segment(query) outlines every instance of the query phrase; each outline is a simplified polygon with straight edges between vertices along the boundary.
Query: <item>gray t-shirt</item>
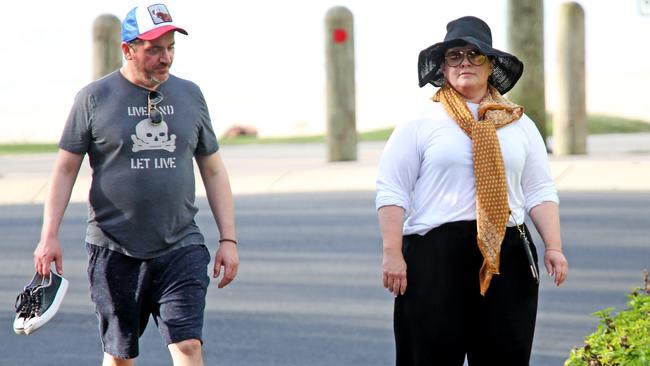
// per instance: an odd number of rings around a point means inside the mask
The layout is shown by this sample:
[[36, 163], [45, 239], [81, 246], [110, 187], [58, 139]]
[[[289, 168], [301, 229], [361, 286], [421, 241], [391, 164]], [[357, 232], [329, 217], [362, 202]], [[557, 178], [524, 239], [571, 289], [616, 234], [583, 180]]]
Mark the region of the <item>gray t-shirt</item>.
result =
[[87, 154], [92, 171], [92, 182], [89, 195], [89, 213], [86, 239], [88, 243], [105, 247], [133, 257], [145, 259], [157, 257], [180, 247], [204, 243], [204, 238], [194, 220], [198, 209], [195, 204], [195, 184], [193, 157], [209, 155], [217, 151], [219, 147], [211, 124], [206, 102], [198, 86], [191, 82], [172, 76], [157, 89], [165, 96], [158, 108], [164, 117], [160, 125], [153, 125], [148, 118], [147, 100], [148, 91], [128, 81], [117, 71], [82, 88], [77, 95], [59, 144], [60, 148], [76, 154]]

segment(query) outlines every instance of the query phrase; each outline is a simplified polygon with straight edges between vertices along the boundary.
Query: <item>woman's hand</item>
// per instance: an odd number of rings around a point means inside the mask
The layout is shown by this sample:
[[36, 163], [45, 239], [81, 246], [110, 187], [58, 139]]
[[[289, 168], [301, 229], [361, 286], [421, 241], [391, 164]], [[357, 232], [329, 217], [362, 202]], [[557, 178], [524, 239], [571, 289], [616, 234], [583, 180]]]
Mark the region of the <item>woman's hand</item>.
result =
[[406, 271], [407, 267], [403, 256], [401, 250], [384, 250], [382, 267], [383, 271], [383, 286], [396, 297], [401, 294], [404, 295], [407, 287], [407, 282]]
[[384, 287], [396, 297], [400, 294], [404, 294], [407, 286], [406, 269], [407, 266], [402, 253], [402, 230], [404, 215], [404, 208], [393, 205], [380, 207], [378, 213], [380, 228], [383, 240], [383, 261], [382, 266]]
[[540, 204], [534, 207], [530, 210], [530, 216], [540, 234], [545, 246], [544, 264], [550, 277], [554, 277], [554, 283], [558, 286], [562, 284], [566, 279], [568, 272], [568, 263], [562, 251], [562, 244], [560, 232], [560, 228], [559, 211], [557, 203], [548, 201]]
[[568, 274], [568, 263], [564, 255], [561, 251], [552, 249], [554, 250], [545, 250], [544, 263], [546, 268], [549, 276], [554, 278], [554, 282], [556, 286], [560, 286], [566, 279]]

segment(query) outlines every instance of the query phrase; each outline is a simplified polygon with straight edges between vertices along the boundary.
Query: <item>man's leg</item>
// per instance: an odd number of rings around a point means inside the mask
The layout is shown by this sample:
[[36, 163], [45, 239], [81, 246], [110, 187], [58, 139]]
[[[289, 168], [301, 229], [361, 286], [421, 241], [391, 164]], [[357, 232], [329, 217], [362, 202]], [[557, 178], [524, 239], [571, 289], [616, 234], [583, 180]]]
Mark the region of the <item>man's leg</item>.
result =
[[199, 340], [191, 339], [175, 343], [169, 344], [168, 346], [173, 362], [174, 366], [203, 366], [202, 349], [201, 343]]
[[130, 365], [134, 364], [123, 362], [137, 358], [139, 352], [138, 339], [145, 330], [150, 313], [146, 305], [142, 301], [146, 297], [146, 276], [142, 272], [142, 261], [105, 248], [88, 244], [87, 248], [89, 256], [88, 273], [91, 296], [99, 322], [100, 334], [104, 353], [104, 365]]
[[104, 357], [103, 361], [102, 366], [131, 366], [135, 365], [134, 360], [135, 359], [122, 359], [114, 357], [107, 353], [104, 353]]
[[209, 282], [207, 274], [207, 267], [211, 259], [210, 254], [205, 246], [194, 245], [178, 249], [166, 255], [151, 261], [150, 265], [156, 267], [157, 278], [156, 286], [158, 309], [153, 311], [153, 317], [163, 338], [168, 346], [175, 366], [182, 365], [203, 365], [202, 356], [202, 333], [205, 305], [205, 299]]

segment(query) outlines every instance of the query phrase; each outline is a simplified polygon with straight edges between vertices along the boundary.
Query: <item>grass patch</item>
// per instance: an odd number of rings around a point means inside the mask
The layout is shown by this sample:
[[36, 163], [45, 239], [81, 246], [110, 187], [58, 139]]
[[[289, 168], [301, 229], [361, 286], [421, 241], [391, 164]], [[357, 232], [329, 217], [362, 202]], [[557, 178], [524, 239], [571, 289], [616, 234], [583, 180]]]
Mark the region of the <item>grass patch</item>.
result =
[[359, 140], [362, 141], [380, 141], [387, 140], [393, 130], [393, 128], [388, 128], [386, 129], [377, 130], [373, 131], [363, 132], [359, 134]]
[[588, 122], [588, 134], [629, 133], [650, 132], [650, 123], [637, 120], [606, 116], [590, 116]]
[[[650, 123], [638, 120], [607, 116], [595, 115], [588, 117], [588, 134], [636, 133], [650, 132]], [[257, 138], [248, 136], [219, 139], [220, 144], [227, 145], [258, 144], [310, 143], [321, 143], [326, 141], [324, 135], [312, 135], [310, 136]], [[58, 151], [57, 144], [53, 143], [49, 144], [36, 144], [24, 143], [22, 144], [0, 144], [0, 155], [5, 154], [29, 154], [50, 153]], [[358, 137], [360, 141], [386, 141], [392, 132], [393, 128], [387, 128], [378, 130], [363, 132], [359, 133]], [[552, 116], [548, 116], [547, 123], [548, 135], [552, 136]]]
[[296, 143], [313, 143], [324, 142], [325, 140], [324, 136], [320, 135], [312, 135], [310, 136], [282, 137], [272, 137], [262, 138], [247, 136], [243, 136], [224, 138], [219, 138], [219, 143], [223, 145], [230, 145], [253, 144], [273, 144]]
[[0, 144], [0, 154], [28, 154], [51, 153], [55, 152], [59, 149], [56, 143], [46, 144], [43, 143], [39, 144], [34, 144], [26, 143], [24, 144]]
[[[635, 133], [650, 132], [650, 123], [639, 120], [608, 116], [600, 115], [593, 115], [588, 116], [587, 127], [587, 132], [589, 135], [602, 134], [627, 133]], [[553, 116], [549, 114], [547, 117], [546, 124], [547, 136], [553, 136]]]
[[[324, 135], [312, 135], [311, 136], [281, 137], [260, 138], [247, 136], [224, 138], [219, 139], [219, 143], [225, 145], [257, 144], [293, 143], [321, 143], [326, 141]], [[358, 136], [359, 141], [386, 141], [394, 129], [390, 128], [384, 129], [364, 132], [359, 133]]]

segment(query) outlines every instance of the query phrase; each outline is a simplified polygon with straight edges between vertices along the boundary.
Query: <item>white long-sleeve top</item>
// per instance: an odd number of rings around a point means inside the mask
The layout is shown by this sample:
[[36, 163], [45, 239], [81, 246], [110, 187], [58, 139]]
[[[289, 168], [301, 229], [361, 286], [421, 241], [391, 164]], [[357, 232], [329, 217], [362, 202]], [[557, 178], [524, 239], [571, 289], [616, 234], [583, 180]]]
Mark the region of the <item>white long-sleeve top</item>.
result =
[[[476, 220], [476, 197], [471, 140], [454, 120], [450, 118], [441, 103], [431, 103], [420, 118], [398, 125], [387, 142], [380, 160], [376, 185], [376, 209], [393, 204], [405, 209], [406, 214], [403, 230], [403, 235], [416, 234], [423, 235], [434, 228], [450, 221]], [[525, 115], [518, 120], [496, 130], [504, 162], [509, 204], [513, 216], [518, 224], [523, 223], [526, 212], [545, 201], [560, 202], [550, 172], [546, 148], [539, 132], [531, 119]], [[479, 104], [467, 103], [476, 120]], [[515, 225], [511, 216], [508, 225]]]

